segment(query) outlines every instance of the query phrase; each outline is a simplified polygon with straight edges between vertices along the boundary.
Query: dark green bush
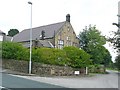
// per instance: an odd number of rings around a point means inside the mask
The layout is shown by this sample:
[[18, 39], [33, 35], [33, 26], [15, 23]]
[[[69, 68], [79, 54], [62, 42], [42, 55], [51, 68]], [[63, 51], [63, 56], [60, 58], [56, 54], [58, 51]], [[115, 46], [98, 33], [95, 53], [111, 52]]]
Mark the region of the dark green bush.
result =
[[92, 65], [89, 65], [88, 68], [90, 73], [105, 73], [105, 69], [104, 65], [96, 64]]
[[65, 51], [59, 49], [49, 48], [36, 48], [38, 49], [33, 49], [32, 56], [32, 60], [36, 62], [39, 62], [47, 64], [56, 65], [65, 65], [67, 63], [67, 59], [68, 59], [66, 55]]
[[[45, 48], [41, 47], [43, 48], [38, 48], [36, 49], [32, 48], [32, 62], [37, 62], [47, 64], [56, 65], [65, 66], [67, 66], [65, 65], [70, 66], [74, 68], [79, 68], [88, 66], [90, 63], [90, 55], [88, 54], [84, 51], [78, 48], [74, 47], [64, 47], [64, 49], [59, 49], [49, 48]], [[8, 59], [23, 60], [29, 60], [29, 55], [30, 55], [29, 51], [30, 50], [22, 46], [22, 44], [10, 42], [3, 42], [3, 47], [2, 54], [4, 59]]]
[[64, 51], [66, 52], [68, 59], [69, 57], [69, 63], [68, 61], [69, 65], [70, 66], [76, 68], [83, 68], [87, 66], [91, 63], [90, 59], [90, 55], [88, 54], [84, 51], [76, 47], [75, 47], [69, 46], [71, 47], [64, 47]]
[[5, 59], [10, 59], [23, 60], [28, 60], [29, 58], [29, 52], [27, 48], [24, 48], [21, 44], [10, 42], [3, 42], [2, 47], [2, 57]]

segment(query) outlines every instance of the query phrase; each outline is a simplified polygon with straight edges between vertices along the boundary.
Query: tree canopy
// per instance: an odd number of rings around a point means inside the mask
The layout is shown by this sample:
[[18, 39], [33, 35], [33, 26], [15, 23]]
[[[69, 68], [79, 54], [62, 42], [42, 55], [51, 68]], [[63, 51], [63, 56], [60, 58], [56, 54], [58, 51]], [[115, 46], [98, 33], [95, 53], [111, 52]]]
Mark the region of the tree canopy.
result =
[[8, 36], [14, 37], [13, 36], [15, 35], [19, 33], [20, 32], [16, 29], [10, 29], [8, 32]]
[[[80, 41], [80, 45], [81, 49], [82, 49], [87, 52], [87, 53], [91, 55], [91, 58], [94, 64], [104, 64], [108, 63], [108, 61], [111, 61], [111, 56], [109, 52], [103, 45], [106, 44], [106, 40], [104, 36], [101, 35], [101, 32], [96, 29], [96, 26], [93, 26], [93, 28], [90, 24], [90, 26], [85, 28], [85, 30], [84, 28], [82, 33], [81, 31], [79, 35]], [[109, 57], [109, 60], [108, 59]]]
[[101, 32], [96, 29], [96, 26], [91, 27], [90, 25], [87, 29], [87, 26], [84, 30], [83, 28], [83, 32], [80, 32], [79, 36], [80, 40], [80, 45], [82, 49], [88, 52], [89, 52], [90, 48], [90, 47], [94, 47], [98, 45], [102, 46], [103, 45], [106, 43], [105, 37], [101, 35]]
[[109, 36], [108, 41], [111, 42], [112, 46], [113, 44], [114, 49], [116, 49], [119, 54], [120, 50], [120, 30], [118, 28], [117, 32], [113, 32], [112, 34], [114, 35], [111, 39]]
[[120, 69], [120, 29], [118, 29], [117, 32], [113, 32], [114, 36], [115, 37], [110, 38], [109, 36], [108, 41], [111, 42], [114, 48], [117, 52], [118, 55], [116, 56], [115, 61], [115, 65], [118, 69], [119, 71]]
[[118, 55], [115, 60], [115, 65], [118, 70], [120, 70], [120, 55]]

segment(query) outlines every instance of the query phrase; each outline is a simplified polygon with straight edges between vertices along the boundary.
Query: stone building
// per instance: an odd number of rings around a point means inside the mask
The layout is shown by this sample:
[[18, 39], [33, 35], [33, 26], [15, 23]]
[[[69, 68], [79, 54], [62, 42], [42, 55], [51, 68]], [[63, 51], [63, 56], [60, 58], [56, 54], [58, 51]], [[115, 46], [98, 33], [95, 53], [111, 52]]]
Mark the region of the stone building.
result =
[[[70, 22], [70, 16], [68, 13], [66, 16], [66, 21], [61, 22], [48, 25], [32, 28], [32, 46], [35, 47], [42, 47], [57, 48], [61, 49], [62, 47], [67, 46], [72, 46], [79, 47], [79, 40], [75, 33], [75, 32]], [[29, 46], [30, 40], [30, 29], [26, 29], [22, 31], [13, 37], [13, 41], [16, 42], [22, 43], [23, 45], [24, 46], [29, 48], [30, 44]]]

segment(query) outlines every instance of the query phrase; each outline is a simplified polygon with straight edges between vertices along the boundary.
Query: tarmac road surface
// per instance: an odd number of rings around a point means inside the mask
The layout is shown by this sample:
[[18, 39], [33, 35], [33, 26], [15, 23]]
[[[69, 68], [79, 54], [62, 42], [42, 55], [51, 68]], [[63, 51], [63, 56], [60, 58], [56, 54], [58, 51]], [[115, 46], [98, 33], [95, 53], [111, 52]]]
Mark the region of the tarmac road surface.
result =
[[98, 74], [94, 76], [90, 77], [78, 77], [80, 76], [76, 77], [72, 76], [74, 77], [48, 77], [32, 76], [24, 76], [14, 75], [14, 76], [23, 78], [33, 80], [39, 82], [47, 83], [50, 84], [59, 86], [63, 87], [72, 88], [118, 88], [118, 72], [114, 71], [109, 71], [108, 70], [109, 74]]

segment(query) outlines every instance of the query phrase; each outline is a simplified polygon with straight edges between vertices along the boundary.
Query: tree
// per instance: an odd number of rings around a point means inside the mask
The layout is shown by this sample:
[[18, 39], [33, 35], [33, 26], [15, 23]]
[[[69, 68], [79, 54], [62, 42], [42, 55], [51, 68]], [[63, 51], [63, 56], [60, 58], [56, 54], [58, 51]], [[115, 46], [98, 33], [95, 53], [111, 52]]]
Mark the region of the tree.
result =
[[111, 64], [113, 64], [112, 59], [112, 57], [109, 51], [108, 52], [108, 48], [107, 50], [106, 48], [102, 46], [102, 53], [101, 54], [103, 55], [103, 59], [102, 63], [103, 63], [105, 67], [111, 67]]
[[80, 44], [81, 48], [82, 49], [87, 52], [87, 53], [91, 55], [91, 58], [94, 64], [102, 64], [103, 62], [106, 63], [104, 62], [105, 58], [107, 52], [108, 57], [111, 57], [109, 53], [108, 55], [107, 49], [103, 46], [106, 42], [106, 41], [105, 37], [101, 35], [101, 32], [96, 29], [96, 26], [91, 27], [91, 24], [87, 29], [87, 26], [84, 30], [83, 28], [83, 32], [80, 32], [79, 36], [80, 40]]
[[14, 37], [13, 36], [15, 35], [19, 33], [20, 32], [16, 29], [10, 29], [8, 32], [8, 36]]
[[117, 69], [120, 70], [120, 26], [118, 30], [116, 31], [118, 32], [113, 32], [114, 36], [115, 37], [110, 38], [109, 36], [108, 40], [110, 43], [111, 41], [111, 43], [116, 51], [117, 51], [118, 54], [115, 60], [115, 66], [119, 68]]
[[93, 46], [101, 45], [101, 46], [105, 44], [106, 42], [106, 41], [105, 37], [101, 35], [101, 32], [96, 29], [96, 26], [91, 27], [90, 25], [88, 29], [86, 26], [85, 30], [84, 28], [82, 33], [81, 31], [79, 35], [80, 41], [80, 45], [83, 50], [88, 51], [89, 51], [90, 47]]
[[116, 68], [118, 68], [119, 71], [120, 69], [120, 55], [118, 55], [115, 60], [115, 64]]
[[113, 36], [114, 35], [111, 39], [109, 36], [107, 40], [113, 45], [114, 49], [116, 49], [119, 54], [120, 50], [120, 31], [119, 28], [117, 32], [113, 32]]

